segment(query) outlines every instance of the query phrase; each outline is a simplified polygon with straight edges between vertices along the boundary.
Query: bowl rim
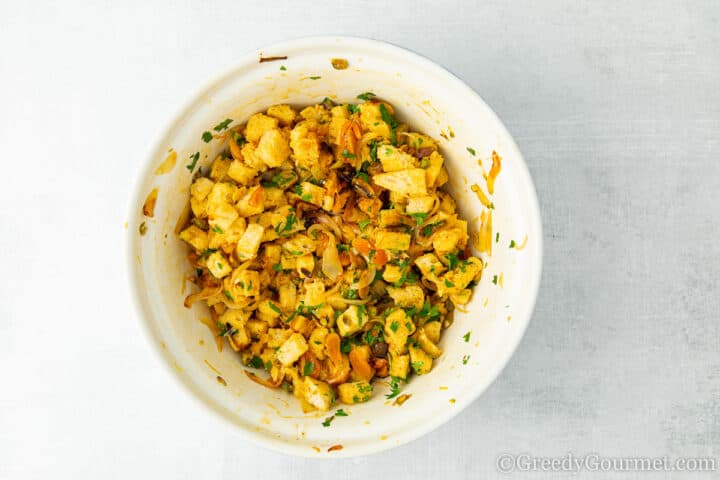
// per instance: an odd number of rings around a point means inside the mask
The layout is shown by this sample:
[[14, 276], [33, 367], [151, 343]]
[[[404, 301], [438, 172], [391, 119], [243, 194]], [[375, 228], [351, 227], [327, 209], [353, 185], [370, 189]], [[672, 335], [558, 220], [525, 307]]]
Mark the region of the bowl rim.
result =
[[515, 322], [522, 321], [521, 329], [510, 342], [508, 352], [491, 370], [488, 381], [476, 388], [464, 397], [456, 399], [455, 408], [447, 409], [414, 427], [394, 435], [394, 442], [376, 441], [333, 452], [333, 455], [322, 455], [303, 445], [275, 440], [264, 434], [241, 427], [230, 414], [220, 407], [192, 382], [174, 368], [168, 360], [167, 355], [156, 340], [158, 336], [151, 324], [152, 313], [146, 308], [140, 291], [136, 261], [139, 251], [134, 240], [135, 228], [127, 228], [125, 245], [127, 283], [135, 316], [153, 353], [170, 376], [198, 403], [203, 405], [203, 410], [212, 412], [215, 418], [234, 426], [233, 430], [256, 445], [280, 453], [309, 458], [332, 459], [358, 457], [392, 449], [416, 440], [448, 422], [463, 411], [486, 391], [497, 379], [515, 353], [526, 332], [535, 308], [541, 280], [544, 253], [541, 214], [536, 189], [525, 160], [514, 139], [498, 116], [480, 95], [449, 69], [410, 49], [385, 41], [355, 36], [320, 35], [300, 37], [279, 42], [249, 51], [215, 74], [188, 95], [185, 100], [154, 137], [144, 155], [144, 160], [136, 170], [127, 209], [128, 223], [133, 226], [136, 218], [140, 218], [138, 205], [142, 205], [144, 181], [152, 172], [156, 159], [153, 153], [163, 149], [164, 141], [182, 120], [203, 97], [216, 86], [221, 84], [245, 66], [257, 63], [260, 54], [269, 51], [328, 48], [341, 44], [350, 47], [406, 55], [409, 61], [442, 75], [457, 89], [457, 95], [473, 97], [494, 121], [518, 160], [515, 165], [529, 187], [527, 194], [530, 208], [528, 215], [532, 227], [537, 233], [537, 254], [531, 267], [533, 273], [528, 290], [528, 306], [526, 318], [514, 318]]

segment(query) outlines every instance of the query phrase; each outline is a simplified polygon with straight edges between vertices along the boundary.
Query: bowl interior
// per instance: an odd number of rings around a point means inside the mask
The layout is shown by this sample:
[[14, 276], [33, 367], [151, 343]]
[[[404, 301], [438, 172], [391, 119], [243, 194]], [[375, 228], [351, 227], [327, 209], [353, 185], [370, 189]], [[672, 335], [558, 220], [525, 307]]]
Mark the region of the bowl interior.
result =
[[[175, 119], [153, 149], [138, 184], [129, 227], [130, 274], [140, 311], [154, 344], [173, 373], [214, 411], [241, 427], [241, 431], [266, 447], [306, 456], [352, 456], [385, 449], [409, 441], [452, 417], [481, 393], [505, 365], [524, 332], [533, 307], [539, 279], [541, 259], [541, 236], [538, 207], [533, 185], [518, 149], [493, 112], [462, 82], [433, 63], [399, 48], [374, 41], [344, 38], [317, 38], [288, 42], [264, 51], [264, 56], [287, 55], [288, 59], [259, 63], [257, 54], [252, 54], [200, 92]], [[403, 391], [413, 395], [400, 407], [385, 399], [386, 388], [378, 383], [370, 403], [343, 407], [350, 416], [336, 418], [329, 429], [321, 425], [327, 414], [303, 414], [295, 398], [281, 390], [269, 390], [246, 379], [238, 355], [227, 347], [218, 353], [212, 335], [200, 319], [210, 317], [205, 307], [183, 308], [183, 300], [192, 287], [184, 278], [192, 271], [186, 260], [186, 246], [175, 237], [174, 228], [188, 197], [191, 174], [186, 167], [192, 154], [200, 152], [200, 165], [208, 166], [221, 147], [214, 142], [204, 144], [200, 134], [226, 118], [242, 124], [250, 115], [278, 102], [300, 106], [319, 102], [327, 96], [339, 102], [350, 101], [367, 90], [394, 104], [399, 119], [438, 140], [450, 175], [449, 191], [453, 194], [472, 233], [478, 230], [482, 206], [470, 186], [477, 183], [484, 189], [483, 169], [488, 170], [493, 149], [503, 158], [494, 196], [493, 231], [500, 235], [491, 256], [481, 256], [488, 263], [466, 313], [456, 312], [454, 325], [444, 332], [441, 345], [444, 352], [428, 375], [413, 378]], [[146, 197], [155, 187], [159, 191], [154, 218], [144, 218], [140, 209]], [[155, 172], [172, 151], [178, 155], [171, 171], [160, 175]], [[347, 59], [349, 68], [336, 71], [330, 63], [333, 58]], [[508, 248], [511, 240], [520, 246], [528, 236], [523, 250]], [[328, 447], [340, 444], [344, 449], [327, 453]], [[145, 235], [138, 234], [142, 222], [148, 229]], [[469, 343], [462, 337], [471, 331]]]

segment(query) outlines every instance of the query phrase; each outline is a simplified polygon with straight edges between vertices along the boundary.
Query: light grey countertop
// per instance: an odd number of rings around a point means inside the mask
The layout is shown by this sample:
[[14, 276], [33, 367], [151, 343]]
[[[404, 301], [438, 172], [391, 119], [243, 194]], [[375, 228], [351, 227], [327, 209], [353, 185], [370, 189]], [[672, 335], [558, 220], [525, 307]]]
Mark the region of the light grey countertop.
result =
[[[0, 192], [1, 248], [4, 267], [0, 311], [0, 478], [327, 478], [487, 478], [497, 475], [496, 458], [503, 453], [550, 457], [595, 453], [607, 457], [714, 457], [720, 465], [720, 3], [708, 1], [600, 2], [577, 1], [397, 2], [215, 2], [33, 2], [0, 4], [0, 106], [0, 140], [5, 154], [4, 185]], [[237, 54], [281, 40], [311, 34], [348, 34], [383, 39], [422, 53], [460, 76], [490, 104], [513, 134], [532, 172], [542, 208], [545, 247], [542, 283], [535, 313], [519, 349], [497, 381], [466, 411], [428, 436], [389, 452], [353, 460], [321, 462], [280, 456], [248, 444], [231, 429], [211, 419], [171, 381], [148, 350], [128, 302], [120, 239], [132, 180], [160, 126], [203, 81], [232, 62]], [[534, 473], [530, 478], [556, 478], [556, 473]], [[611, 478], [636, 478], [631, 472]]]

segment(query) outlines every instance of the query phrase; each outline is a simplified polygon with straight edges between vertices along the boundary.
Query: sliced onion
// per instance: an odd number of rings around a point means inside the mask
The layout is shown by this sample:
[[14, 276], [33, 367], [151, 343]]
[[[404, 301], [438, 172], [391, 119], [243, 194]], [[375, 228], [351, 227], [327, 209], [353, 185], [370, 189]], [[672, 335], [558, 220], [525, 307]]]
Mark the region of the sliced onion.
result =
[[322, 256], [322, 270], [325, 275], [333, 281], [342, 275], [343, 271], [336, 245], [334, 236], [329, 235], [329, 239]]
[[189, 309], [195, 302], [209, 298], [220, 293], [222, 289], [222, 285], [219, 285], [215, 287], [206, 287], [201, 291], [187, 296], [184, 302], [184, 306]]
[[253, 373], [248, 370], [244, 370], [246, 375], [253, 381], [259, 384], [272, 389], [278, 388], [282, 382], [284, 376], [280, 376], [277, 381], [273, 381], [262, 378]]
[[366, 287], [370, 286], [374, 279], [376, 274], [376, 269], [374, 264], [370, 263], [367, 269], [363, 271], [356, 285], [353, 286], [353, 289], [360, 290]]
[[334, 221], [327, 215], [322, 214], [315, 217], [318, 223], [328, 226], [332, 231], [337, 238], [342, 238], [342, 232], [340, 228], [335, 221]]

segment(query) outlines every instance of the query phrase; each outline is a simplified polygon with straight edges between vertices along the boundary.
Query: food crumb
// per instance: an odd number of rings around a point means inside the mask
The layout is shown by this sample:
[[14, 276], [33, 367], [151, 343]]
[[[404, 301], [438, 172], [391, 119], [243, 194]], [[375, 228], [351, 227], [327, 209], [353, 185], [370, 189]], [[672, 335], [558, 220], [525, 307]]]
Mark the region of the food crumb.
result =
[[177, 158], [177, 152], [171, 149], [169, 153], [165, 159], [157, 168], [154, 172], [154, 175], [163, 175], [168, 173], [173, 170], [175, 166]]
[[448, 390], [448, 387], [446, 386], [441, 386], [440, 385], [439, 390]]
[[404, 404], [412, 395], [413, 394], [403, 394], [399, 396], [398, 396], [396, 400], [393, 403], [393, 405], [400, 406]]
[[344, 449], [343, 448], [343, 446], [339, 444], [335, 445], [334, 445], [330, 447], [329, 447], [327, 451], [330, 452], [340, 450]]
[[331, 58], [331, 63], [334, 69], [339, 70], [343, 70], [348, 68], [349, 64], [347, 60], [342, 58], [333, 58], [332, 60]]
[[157, 200], [158, 192], [158, 188], [156, 187], [147, 196], [142, 210], [144, 215], [148, 217], [154, 217], [154, 211]]
[[223, 377], [219, 376], [216, 377], [217, 382], [224, 386], [227, 386], [227, 383]]
[[128, 222], [125, 222], [124, 224], [124, 228], [127, 229], [128, 229]]
[[456, 403], [456, 399], [455, 398], [451, 398], [450, 400], [449, 398], [449, 403], [454, 404]]
[[316, 446], [312, 446], [312, 449], [316, 451], [318, 453], [322, 452], [320, 448]]
[[140, 235], [143, 236], [146, 234], [148, 229], [147, 228], [146, 222], [142, 222], [139, 226], [138, 230], [139, 230]]
[[387, 440], [388, 437], [385, 435], [381, 435], [380, 438], [381, 441]]

